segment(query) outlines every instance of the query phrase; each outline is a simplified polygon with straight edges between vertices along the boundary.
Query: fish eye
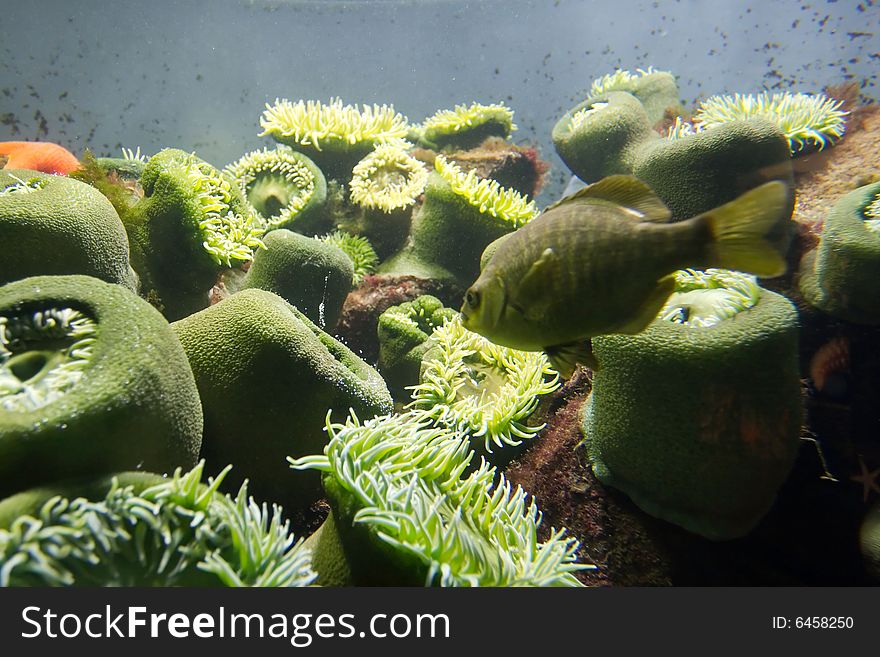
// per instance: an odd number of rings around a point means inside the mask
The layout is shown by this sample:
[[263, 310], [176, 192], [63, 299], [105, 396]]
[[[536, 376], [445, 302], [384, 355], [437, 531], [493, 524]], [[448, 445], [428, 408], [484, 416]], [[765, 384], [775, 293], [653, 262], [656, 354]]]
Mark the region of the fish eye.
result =
[[480, 295], [478, 291], [472, 290], [467, 290], [465, 297], [465, 302], [471, 307], [475, 308], [479, 305], [480, 301]]

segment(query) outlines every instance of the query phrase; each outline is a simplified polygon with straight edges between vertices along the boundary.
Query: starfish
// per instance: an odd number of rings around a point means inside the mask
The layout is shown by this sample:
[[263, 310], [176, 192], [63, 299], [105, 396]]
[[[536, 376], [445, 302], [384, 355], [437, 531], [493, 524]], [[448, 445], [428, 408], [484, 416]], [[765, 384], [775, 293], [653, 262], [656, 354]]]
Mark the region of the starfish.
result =
[[80, 164], [76, 157], [66, 149], [59, 145], [49, 142], [26, 142], [10, 141], [8, 142], [0, 142], [0, 155], [8, 158], [4, 168], [11, 169], [29, 169], [49, 173], [66, 175], [79, 168]]
[[872, 491], [880, 495], [880, 483], [877, 482], [880, 477], [880, 467], [872, 471], [868, 469], [861, 455], [860, 454], [859, 459], [861, 472], [859, 475], [850, 477], [851, 480], [862, 484], [863, 488], [863, 502], [867, 502]]

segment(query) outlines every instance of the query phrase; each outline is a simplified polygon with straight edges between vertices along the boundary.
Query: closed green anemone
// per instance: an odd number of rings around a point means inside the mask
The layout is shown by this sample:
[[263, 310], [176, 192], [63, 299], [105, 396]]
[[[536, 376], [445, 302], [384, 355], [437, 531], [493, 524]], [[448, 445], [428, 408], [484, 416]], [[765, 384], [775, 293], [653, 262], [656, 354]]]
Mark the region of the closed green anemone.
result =
[[409, 387], [418, 385], [423, 357], [433, 344], [431, 338], [433, 331], [459, 315], [455, 310], [444, 307], [440, 300], [430, 295], [422, 295], [413, 300], [386, 309], [379, 317], [377, 329], [379, 344], [379, 357], [378, 368], [385, 379], [395, 400], [405, 402], [410, 400]]
[[353, 261], [345, 252], [330, 241], [313, 238], [284, 229], [278, 229], [267, 233], [263, 240], [265, 248], [256, 253], [252, 264], [241, 283], [242, 288], [256, 288], [275, 293], [296, 307], [322, 329], [331, 330], [337, 323], [345, 300], [354, 285], [355, 273]]
[[332, 512], [324, 524], [308, 541], [320, 585], [330, 586], [363, 585], [456, 586], [579, 586], [574, 573], [590, 566], [576, 563], [577, 541], [552, 528], [544, 541], [537, 539], [542, 516], [535, 502], [519, 487], [514, 487], [484, 462], [469, 475], [462, 477], [473, 456], [466, 437], [432, 426], [429, 417], [413, 412], [404, 415], [380, 417], [362, 423], [354, 415], [344, 424], [328, 423], [329, 441], [322, 455], [292, 460], [292, 468], [319, 470]]
[[138, 283], [129, 261], [129, 242], [119, 216], [105, 196], [92, 186], [71, 178], [24, 170], [0, 169], [0, 244], [4, 245], [3, 256], [0, 260], [0, 285], [32, 276], [78, 274], [92, 276], [110, 283], [116, 283], [135, 291]]
[[320, 486], [316, 476], [290, 477], [285, 458], [320, 452], [327, 439], [324, 427], [328, 410], [341, 419], [352, 407], [362, 418], [389, 412], [393, 403], [380, 374], [341, 343], [317, 327], [303, 313], [275, 294], [257, 289], [247, 289], [173, 324], [189, 359], [204, 406], [205, 426], [203, 454], [210, 472], [217, 472], [230, 462], [235, 465], [236, 484], [245, 476], [257, 497], [278, 501], [291, 511], [309, 506], [318, 496]]
[[593, 391], [583, 410], [583, 434], [593, 470], [601, 482], [624, 491], [644, 511], [714, 540], [743, 537], [755, 527], [774, 502], [776, 491], [787, 477], [797, 452], [803, 415], [798, 357], [798, 324], [796, 308], [784, 297], [758, 287], [751, 276], [724, 270], [678, 272], [675, 291], [656, 320], [638, 335], [606, 335], [593, 339], [593, 351], [601, 367], [594, 373]]
[[202, 410], [193, 375], [181, 346], [168, 324], [155, 309], [127, 289], [86, 276], [33, 277], [0, 287], [0, 496], [66, 478], [142, 469], [161, 473], [195, 465], [202, 437]]
[[122, 473], [98, 480], [74, 482], [27, 491], [0, 502], [0, 586], [306, 586], [315, 579], [308, 552], [292, 535], [279, 507], [256, 503], [243, 486], [234, 497], [217, 492], [226, 471], [202, 484], [202, 464], [187, 472], [178, 469], [170, 478], [146, 473]]
[[818, 246], [803, 257], [800, 270], [800, 290], [808, 303], [831, 315], [857, 324], [872, 325], [880, 324], [880, 291], [877, 284], [880, 271], [880, 183], [875, 183], [857, 189], [847, 194], [835, 203], [825, 221]]

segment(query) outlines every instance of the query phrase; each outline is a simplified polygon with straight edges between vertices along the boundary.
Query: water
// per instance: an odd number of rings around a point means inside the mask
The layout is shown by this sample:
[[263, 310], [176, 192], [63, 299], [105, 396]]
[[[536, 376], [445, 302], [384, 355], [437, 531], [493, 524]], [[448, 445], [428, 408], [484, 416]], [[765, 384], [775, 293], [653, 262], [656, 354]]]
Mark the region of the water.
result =
[[5, 2], [3, 24], [15, 27], [4, 36], [0, 104], [10, 138], [46, 139], [63, 143], [77, 153], [88, 146], [100, 154], [118, 156], [121, 147], [140, 148], [149, 155], [168, 145], [194, 151], [220, 166], [265, 143], [257, 138], [259, 117], [266, 103], [279, 98], [327, 100], [336, 95], [348, 103], [389, 103], [414, 122], [459, 102], [504, 102], [515, 110], [516, 139], [537, 144], [555, 166], [544, 198], [558, 196], [567, 180], [548, 140], [549, 130], [562, 113], [581, 99], [593, 79], [619, 68], [633, 70], [650, 66], [676, 73], [685, 102], [715, 94], [791, 88], [811, 93], [846, 80], [864, 81], [866, 94], [876, 97], [878, 34], [865, 26], [877, 21], [877, 7], [851, 2], [628, 2], [616, 2], [491, 0], [484, 2], [437, 1], [411, 2], [158, 1], [149, 3], [123, 3], [109, 10], [105, 2], [41, 1], [40, 12], [23, 3]]

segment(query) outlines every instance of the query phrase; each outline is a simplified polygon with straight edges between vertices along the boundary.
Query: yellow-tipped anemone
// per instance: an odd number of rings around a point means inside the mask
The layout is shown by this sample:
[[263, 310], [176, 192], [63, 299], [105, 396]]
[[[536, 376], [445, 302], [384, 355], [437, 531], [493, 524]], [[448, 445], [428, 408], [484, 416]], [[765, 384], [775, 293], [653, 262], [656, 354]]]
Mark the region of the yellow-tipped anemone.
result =
[[475, 102], [468, 106], [464, 105], [456, 105], [453, 110], [441, 110], [425, 120], [422, 126], [423, 136], [430, 141], [434, 141], [446, 135], [469, 131], [491, 122], [496, 124], [507, 135], [518, 128], [513, 122], [513, 110], [500, 103], [485, 105]]
[[304, 208], [314, 195], [316, 187], [316, 177], [312, 170], [302, 161], [301, 155], [285, 147], [281, 146], [273, 150], [264, 149], [252, 151], [226, 167], [225, 171], [236, 181], [247, 196], [257, 181], [269, 177], [279, 177], [283, 182], [288, 195], [287, 204], [272, 216], [264, 216], [256, 205], [254, 208], [260, 221], [272, 228], [286, 224]]
[[482, 442], [487, 453], [492, 453], [493, 447], [516, 446], [538, 433], [544, 425], [530, 425], [528, 419], [537, 407], [540, 397], [559, 388], [559, 378], [543, 352], [520, 351], [494, 344], [478, 334], [465, 329], [459, 319], [453, 319], [436, 328], [431, 336], [436, 346], [423, 357], [421, 383], [413, 388], [411, 407], [421, 410], [438, 425], [465, 433]]
[[633, 92], [636, 88], [641, 78], [659, 72], [649, 66], [648, 69], [637, 69], [636, 75], [627, 70], [618, 70], [611, 74], [605, 75], [593, 81], [589, 95], [594, 96], [605, 94], [612, 91], [618, 91]]
[[312, 147], [320, 151], [326, 146], [349, 146], [365, 142], [382, 143], [400, 141], [409, 133], [406, 118], [387, 105], [363, 105], [361, 109], [354, 105], [344, 105], [340, 98], [332, 98], [328, 104], [313, 100], [292, 102], [277, 99], [274, 105], [267, 104], [260, 122], [263, 131], [261, 135], [270, 135], [277, 140]]
[[493, 180], [479, 178], [473, 170], [464, 174], [458, 166], [448, 161], [443, 155], [438, 155], [434, 162], [434, 169], [450, 186], [456, 194], [466, 199], [469, 204], [478, 209], [481, 213], [488, 214], [518, 228], [532, 220], [538, 214], [534, 201], [528, 201], [516, 191], [502, 187], [499, 183]]
[[738, 94], [711, 97], [702, 102], [693, 119], [705, 129], [732, 121], [760, 117], [774, 122], [789, 141], [791, 151], [793, 155], [805, 150], [820, 150], [842, 137], [845, 130], [845, 117], [850, 113], [839, 110], [843, 102], [830, 99], [821, 93], [817, 95], [763, 92], [757, 95], [747, 94]]
[[367, 209], [378, 209], [385, 213], [390, 213], [414, 204], [417, 198], [424, 190], [428, 176], [427, 170], [423, 164], [408, 154], [396, 144], [381, 144], [354, 167], [350, 188], [350, 197], [353, 202]]

